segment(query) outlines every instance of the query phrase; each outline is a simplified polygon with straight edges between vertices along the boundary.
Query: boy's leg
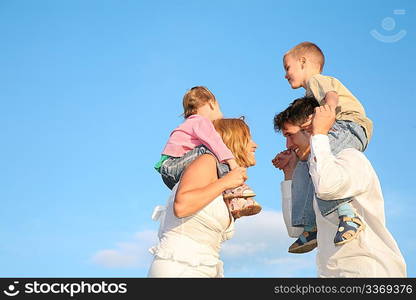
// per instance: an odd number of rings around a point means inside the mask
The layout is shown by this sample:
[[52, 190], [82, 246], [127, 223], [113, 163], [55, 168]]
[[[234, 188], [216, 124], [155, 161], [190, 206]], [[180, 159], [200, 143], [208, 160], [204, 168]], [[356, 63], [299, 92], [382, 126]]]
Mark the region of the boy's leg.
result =
[[304, 227], [304, 231], [294, 243], [290, 246], [288, 251], [291, 253], [305, 253], [314, 249], [317, 245], [317, 236], [315, 214], [313, 208], [314, 187], [309, 172], [308, 162], [304, 161], [299, 161], [295, 169], [292, 180], [292, 226]]
[[[305, 228], [304, 233], [289, 247], [289, 252], [296, 253], [302, 253], [310, 251], [316, 246], [316, 235], [315, 214], [313, 208], [314, 187], [310, 177], [307, 162], [300, 161], [296, 167], [292, 181], [292, 226], [302, 226]], [[362, 151], [367, 147], [367, 139], [364, 131], [361, 126], [355, 123], [346, 121], [337, 121], [334, 125], [329, 135], [331, 150], [334, 155], [346, 148], [352, 147]], [[323, 215], [326, 215], [337, 209], [341, 204], [344, 207], [350, 207], [349, 202], [351, 198], [326, 201], [317, 198], [318, 205]], [[352, 227], [354, 222], [346, 222]]]
[[309, 169], [307, 161], [298, 161], [298, 162], [294, 171], [292, 181], [291, 197], [292, 201], [292, 226], [299, 227], [312, 226], [312, 227], [316, 225], [315, 220], [315, 214], [313, 208], [313, 204], [314, 190], [313, 183], [309, 174]]
[[214, 155], [206, 146], [200, 145], [191, 150], [186, 153], [181, 157], [175, 158], [170, 158], [165, 161], [162, 165], [160, 169], [160, 173], [165, 184], [171, 189], [178, 183], [185, 168], [200, 155], [207, 153]]
[[343, 203], [337, 209], [340, 221], [337, 232], [335, 236], [334, 241], [335, 245], [341, 245], [355, 238], [361, 230], [365, 229], [365, 225], [358, 216], [356, 216], [354, 208], [348, 203]]
[[361, 126], [354, 122], [348, 121], [336, 121], [335, 123], [329, 132], [328, 135], [330, 142], [331, 151], [334, 155], [338, 154], [342, 150], [349, 148], [354, 148], [362, 152], [366, 149], [368, 142], [364, 129]]
[[[353, 122], [347, 121], [336, 121], [328, 134], [331, 151], [334, 155], [338, 154], [341, 151], [348, 148], [354, 148], [360, 151], [364, 151], [367, 145], [367, 139], [364, 131], [361, 126]], [[335, 199], [330, 201], [324, 200], [317, 198], [318, 206], [323, 216], [325, 216], [334, 211], [338, 208], [341, 204], [349, 202], [353, 199], [349, 198], [341, 199]]]

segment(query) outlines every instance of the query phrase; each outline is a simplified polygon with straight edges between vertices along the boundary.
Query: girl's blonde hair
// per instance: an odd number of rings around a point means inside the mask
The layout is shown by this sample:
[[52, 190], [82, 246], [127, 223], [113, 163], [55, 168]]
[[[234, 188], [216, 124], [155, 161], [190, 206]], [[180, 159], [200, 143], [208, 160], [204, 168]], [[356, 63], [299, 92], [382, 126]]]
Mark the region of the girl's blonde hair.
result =
[[218, 119], [213, 122], [215, 128], [222, 138], [226, 146], [230, 149], [233, 154], [238, 165], [244, 167], [248, 167], [254, 165], [254, 162], [247, 158], [247, 147], [251, 139], [251, 136], [249, 128], [245, 122], [243, 117], [239, 118], [234, 118]]
[[183, 98], [183, 107], [184, 111], [183, 115], [185, 119], [192, 115], [196, 114], [198, 109], [199, 108], [207, 103], [211, 102], [216, 102], [216, 98], [209, 89], [203, 86], [195, 86], [186, 92]]

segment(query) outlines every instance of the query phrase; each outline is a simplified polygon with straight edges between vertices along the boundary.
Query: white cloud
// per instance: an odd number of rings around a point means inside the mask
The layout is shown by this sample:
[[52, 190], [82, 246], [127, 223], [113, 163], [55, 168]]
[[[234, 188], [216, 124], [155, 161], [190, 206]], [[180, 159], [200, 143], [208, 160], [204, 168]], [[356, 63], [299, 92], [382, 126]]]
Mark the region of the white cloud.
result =
[[93, 263], [109, 268], [138, 268], [149, 267], [152, 257], [148, 250], [152, 246], [157, 242], [157, 231], [145, 230], [134, 234], [131, 241], [127, 242], [118, 243], [114, 249], [107, 249], [101, 250], [94, 254], [91, 259]]
[[115, 250], [102, 250], [98, 252], [97, 252], [92, 259], [94, 263], [105, 266], [105, 267], [110, 268], [117, 268], [130, 267], [136, 265], [138, 260], [137, 256], [133, 255], [130, 255], [121, 251]]
[[229, 277], [316, 277], [315, 264], [315, 251], [305, 254], [291, 254], [287, 252], [288, 247], [294, 242], [294, 239], [288, 237], [282, 214], [280, 211], [262, 211], [260, 214], [248, 217], [243, 217], [237, 220], [235, 226], [235, 234], [233, 238], [223, 244], [221, 255], [224, 262], [225, 271], [225, 275]]
[[[221, 257], [224, 262], [225, 277], [315, 277], [315, 251], [305, 254], [291, 254], [286, 251], [294, 239], [288, 238], [281, 211], [263, 211], [257, 215], [238, 219], [235, 224], [235, 232], [234, 237], [223, 244], [221, 252]], [[114, 248], [101, 250], [94, 254], [92, 261], [96, 264], [109, 268], [146, 268], [150, 265], [152, 257], [148, 249], [157, 243], [157, 232], [152, 229], [134, 233], [130, 241], [118, 243]]]

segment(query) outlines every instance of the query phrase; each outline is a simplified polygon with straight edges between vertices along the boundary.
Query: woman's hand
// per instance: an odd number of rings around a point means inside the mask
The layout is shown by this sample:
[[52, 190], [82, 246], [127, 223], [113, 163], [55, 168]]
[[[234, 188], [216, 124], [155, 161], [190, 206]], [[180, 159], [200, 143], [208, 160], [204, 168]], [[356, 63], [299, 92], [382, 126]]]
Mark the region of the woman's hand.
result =
[[247, 178], [246, 168], [242, 167], [238, 167], [232, 170], [223, 177], [220, 179], [223, 183], [225, 189], [229, 189], [234, 188], [240, 186], [246, 181], [248, 177]]

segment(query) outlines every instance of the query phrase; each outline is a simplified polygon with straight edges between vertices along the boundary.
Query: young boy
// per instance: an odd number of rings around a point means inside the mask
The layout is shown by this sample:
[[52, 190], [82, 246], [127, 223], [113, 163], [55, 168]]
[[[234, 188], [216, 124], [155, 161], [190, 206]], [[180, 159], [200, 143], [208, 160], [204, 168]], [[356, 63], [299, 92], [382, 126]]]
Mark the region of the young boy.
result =
[[[187, 91], [183, 98], [183, 104], [185, 121], [172, 131], [163, 151], [161, 158], [154, 168], [160, 173], [165, 184], [171, 189], [178, 183], [185, 168], [195, 159], [200, 155], [207, 153], [214, 155], [219, 160], [218, 169], [219, 176], [221, 177], [238, 166], [233, 155], [224, 143], [221, 137], [215, 129], [212, 121], [223, 117], [219, 104], [214, 95], [206, 87], [200, 86], [196, 86]], [[223, 197], [230, 209], [232, 215], [236, 219], [242, 216], [246, 216], [256, 214], [261, 211], [261, 207], [253, 198], [256, 194], [245, 184], [234, 189], [225, 191]]]
[[[305, 96], [314, 97], [322, 105], [327, 104], [333, 108], [336, 114], [336, 122], [329, 133], [331, 150], [335, 154], [346, 148], [355, 148], [360, 151], [364, 151], [372, 135], [372, 121], [366, 117], [365, 110], [358, 100], [340, 81], [333, 77], [321, 75], [324, 65], [324, 55], [318, 46], [309, 42], [303, 42], [290, 49], [283, 57], [284, 68], [286, 73], [285, 77], [293, 89], [304, 88], [306, 92]], [[316, 246], [316, 229], [315, 216], [312, 205], [314, 192], [307, 162], [300, 160], [296, 168], [293, 179], [292, 199], [294, 205], [293, 212], [292, 226], [304, 227], [304, 231], [290, 247], [288, 252], [295, 253], [303, 253], [313, 250]], [[349, 203], [351, 198], [330, 201], [317, 200], [321, 212], [324, 216], [336, 210], [339, 216], [338, 232], [334, 238], [335, 245], [341, 245], [355, 238], [365, 227]], [[301, 126], [307, 131], [310, 126], [310, 120]]]

